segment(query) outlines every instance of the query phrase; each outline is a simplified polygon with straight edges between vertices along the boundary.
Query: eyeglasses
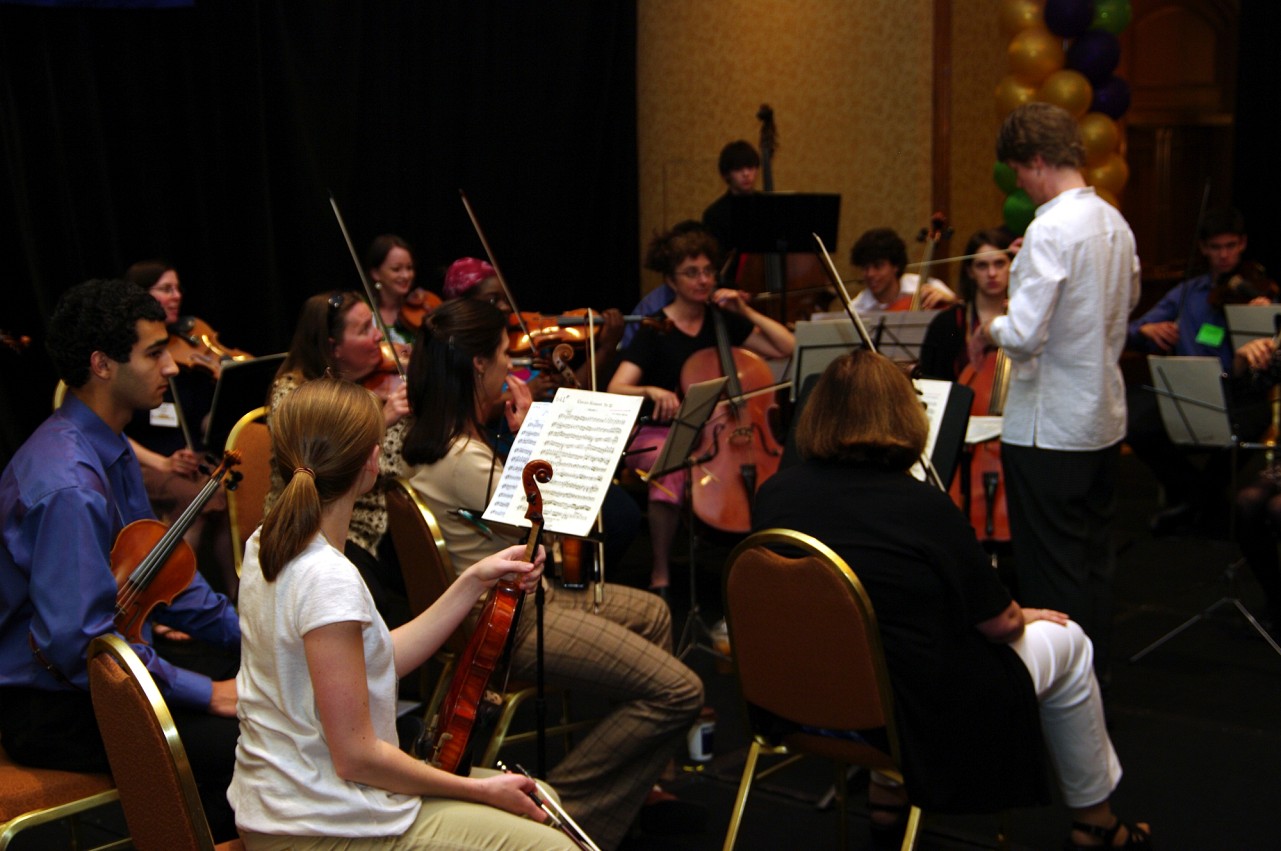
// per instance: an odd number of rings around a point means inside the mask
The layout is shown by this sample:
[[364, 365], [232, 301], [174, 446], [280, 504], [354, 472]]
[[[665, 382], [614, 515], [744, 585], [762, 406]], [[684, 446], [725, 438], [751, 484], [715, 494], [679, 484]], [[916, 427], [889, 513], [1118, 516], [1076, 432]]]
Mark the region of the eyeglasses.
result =
[[676, 270], [675, 275], [688, 280], [697, 280], [704, 277], [715, 279], [716, 275], [716, 271], [714, 267], [710, 266], [704, 267], [689, 267]]
[[149, 288], [149, 292], [155, 294], [172, 295], [181, 294], [182, 290], [178, 284], [166, 284], [164, 285], [156, 285]]

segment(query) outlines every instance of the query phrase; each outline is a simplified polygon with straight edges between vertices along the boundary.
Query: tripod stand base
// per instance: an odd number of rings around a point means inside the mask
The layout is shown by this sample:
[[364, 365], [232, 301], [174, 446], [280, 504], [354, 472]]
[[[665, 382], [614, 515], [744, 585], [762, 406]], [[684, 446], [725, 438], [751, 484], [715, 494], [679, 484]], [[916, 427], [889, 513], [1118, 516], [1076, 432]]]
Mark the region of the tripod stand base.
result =
[[1209, 615], [1218, 609], [1227, 605], [1234, 606], [1247, 622], [1272, 649], [1276, 653], [1281, 657], [1281, 646], [1257, 620], [1239, 599], [1233, 596], [1224, 596], [1135, 654], [1128, 659], [1133, 664], [1159, 647], [1191, 627], [1198, 622], [1207, 619]]

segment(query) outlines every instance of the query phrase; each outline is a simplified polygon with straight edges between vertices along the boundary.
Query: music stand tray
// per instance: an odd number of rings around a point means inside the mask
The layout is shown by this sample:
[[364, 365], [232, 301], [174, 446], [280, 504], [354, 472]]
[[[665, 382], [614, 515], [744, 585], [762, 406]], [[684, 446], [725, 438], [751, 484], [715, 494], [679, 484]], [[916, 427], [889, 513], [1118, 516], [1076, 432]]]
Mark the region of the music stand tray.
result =
[[1230, 333], [1231, 345], [1234, 351], [1246, 343], [1261, 337], [1271, 338], [1276, 335], [1276, 317], [1281, 314], [1281, 305], [1224, 305], [1224, 311]]
[[813, 250], [813, 236], [816, 232], [826, 243], [835, 247], [839, 223], [840, 195], [828, 193], [756, 192], [748, 194], [728, 196], [726, 207], [727, 246], [749, 253], [776, 253], [809, 252]]
[[216, 385], [210, 411], [209, 422], [204, 438], [204, 443], [209, 454], [218, 456], [222, 454], [231, 429], [244, 414], [267, 403], [267, 396], [277, 370], [286, 357], [286, 353], [279, 353], [241, 361], [223, 361], [219, 379]]

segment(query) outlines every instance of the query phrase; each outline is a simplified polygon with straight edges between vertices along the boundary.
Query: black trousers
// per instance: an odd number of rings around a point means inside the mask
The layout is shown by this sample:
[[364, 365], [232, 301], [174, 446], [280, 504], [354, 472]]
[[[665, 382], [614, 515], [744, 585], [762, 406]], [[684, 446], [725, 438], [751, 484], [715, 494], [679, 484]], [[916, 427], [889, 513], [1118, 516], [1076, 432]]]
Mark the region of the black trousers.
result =
[[1116, 509], [1116, 486], [1119, 458], [1119, 444], [1101, 450], [1078, 452], [1016, 446], [1002, 443], [1001, 452], [1021, 605], [1062, 611], [1078, 622], [1094, 644], [1094, 665], [1101, 678], [1107, 669], [1111, 628], [1111, 586], [1116, 561], [1111, 536]]

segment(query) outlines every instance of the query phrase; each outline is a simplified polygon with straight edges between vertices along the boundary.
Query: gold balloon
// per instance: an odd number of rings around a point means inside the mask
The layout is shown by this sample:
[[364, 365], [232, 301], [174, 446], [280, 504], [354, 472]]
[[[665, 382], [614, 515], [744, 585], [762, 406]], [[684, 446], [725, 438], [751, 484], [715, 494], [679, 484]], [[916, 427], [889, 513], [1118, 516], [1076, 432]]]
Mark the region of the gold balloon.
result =
[[1086, 168], [1084, 173], [1087, 183], [1099, 189], [1106, 190], [1115, 196], [1119, 194], [1128, 181], [1129, 173], [1128, 165], [1123, 157], [1118, 153], [1113, 153], [1100, 165]]
[[1018, 107], [1030, 102], [1035, 98], [1037, 90], [1036, 86], [1027, 84], [1021, 81], [1011, 73], [1005, 76], [998, 84], [995, 90], [996, 105], [1000, 116], [1004, 117]]
[[1116, 209], [1120, 210], [1120, 202], [1116, 195], [1106, 189], [1095, 186], [1095, 191], [1098, 196]]
[[1036, 99], [1062, 108], [1078, 119], [1085, 115], [1093, 98], [1092, 86], [1082, 73], [1072, 70], [1060, 70], [1052, 73], [1043, 81], [1037, 92]]
[[1027, 83], [1038, 85], [1051, 74], [1063, 67], [1065, 55], [1061, 40], [1043, 27], [1037, 26], [1026, 29], [1016, 34], [1009, 44], [1008, 53], [1011, 72]]
[[1086, 155], [1086, 166], [1100, 166], [1117, 148], [1120, 140], [1120, 132], [1115, 122], [1105, 114], [1097, 112], [1089, 112], [1078, 121], [1083, 138]]
[[999, 16], [1002, 32], [1009, 37], [1025, 29], [1035, 26], [1043, 26], [1043, 4], [1038, 0], [1003, 0], [1000, 10]]

